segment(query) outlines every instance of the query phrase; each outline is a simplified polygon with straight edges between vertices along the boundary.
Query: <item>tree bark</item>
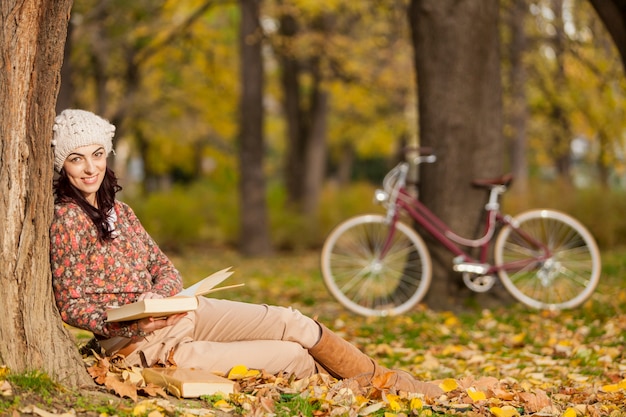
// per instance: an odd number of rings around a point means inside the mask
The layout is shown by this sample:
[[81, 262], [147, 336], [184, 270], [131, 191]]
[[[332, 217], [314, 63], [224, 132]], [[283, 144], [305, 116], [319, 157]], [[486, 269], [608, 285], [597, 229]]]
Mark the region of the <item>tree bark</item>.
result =
[[318, 68], [315, 73], [316, 78], [312, 101], [311, 122], [311, 130], [306, 142], [305, 177], [303, 187], [305, 191], [302, 202], [303, 203], [302, 212], [309, 215], [314, 214], [319, 203], [322, 185], [325, 175], [327, 147], [327, 124], [329, 105], [328, 93], [324, 89], [321, 84], [321, 78]]
[[508, 26], [510, 31], [509, 62], [509, 94], [510, 98], [509, 109], [509, 120], [510, 134], [508, 138], [510, 149], [511, 170], [515, 178], [514, 186], [518, 192], [525, 193], [528, 188], [528, 179], [529, 175], [527, 155], [528, 147], [527, 132], [528, 110], [527, 105], [526, 84], [527, 76], [525, 67], [523, 63], [523, 57], [527, 47], [527, 41], [524, 29], [524, 23], [528, 8], [527, 0], [514, 0], [510, 9]]
[[264, 149], [263, 126], [263, 79], [264, 71], [261, 51], [262, 43], [262, 33], [259, 20], [261, 0], [240, 0], [241, 14], [240, 32], [239, 36], [241, 60], [241, 81], [242, 91], [240, 101], [240, 112], [239, 157], [241, 177], [240, 182], [241, 219], [240, 248], [245, 255], [254, 256], [268, 254], [271, 250], [266, 199], [265, 175], [263, 169]]
[[624, 69], [626, 69], [626, 2], [623, 0], [590, 0], [590, 2], [598, 14], [614, 41], [619, 52]]
[[[411, 0], [409, 14], [415, 56], [415, 63], [418, 87], [420, 145], [433, 148], [438, 158], [436, 163], [422, 166], [420, 174], [420, 195], [425, 204], [458, 234], [464, 237], [477, 237], [482, 233], [483, 209], [486, 199], [485, 191], [472, 188], [469, 181], [474, 178], [501, 176], [503, 155], [502, 114], [498, 20], [499, 5], [497, 0]], [[460, 275], [452, 271], [452, 255], [439, 245], [430, 245], [433, 258], [433, 283], [425, 301], [433, 309], [458, 309], [471, 293], [463, 286]], [[484, 305], [488, 300], [478, 301]]]
[[93, 383], [86, 372], [81, 358], [69, 334], [64, 328], [53, 300], [49, 259], [49, 226], [52, 215], [52, 179], [53, 173], [51, 140], [56, 98], [59, 90], [61, 68], [71, 0], [5, 0], [0, 4], [1, 33], [0, 110], [2, 121], [0, 128], [0, 217], [4, 219], [0, 234], [0, 285], [3, 290], [3, 312], [0, 316], [0, 363], [17, 373], [35, 369], [43, 370], [58, 382], [71, 386]]
[[[281, 46], [276, 48], [281, 68], [281, 81], [284, 97], [283, 101], [287, 130], [287, 149], [285, 161], [285, 181], [288, 203], [299, 212], [308, 215], [312, 214], [317, 208], [324, 178], [327, 148], [326, 143], [328, 110], [328, 94], [324, 88], [320, 57], [315, 56], [304, 59], [297, 57], [295, 40], [299, 34], [299, 25], [294, 16], [284, 12], [280, 17]], [[310, 86], [305, 87], [302, 80], [308, 74], [312, 80]], [[325, 28], [325, 17], [320, 17], [318, 25], [321, 29]]]

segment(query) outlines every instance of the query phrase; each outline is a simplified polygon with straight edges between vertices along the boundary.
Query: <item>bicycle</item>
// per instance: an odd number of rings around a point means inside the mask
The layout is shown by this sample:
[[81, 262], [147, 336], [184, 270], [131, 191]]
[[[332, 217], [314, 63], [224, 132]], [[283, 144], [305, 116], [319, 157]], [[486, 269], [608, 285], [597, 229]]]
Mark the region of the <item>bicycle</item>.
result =
[[[510, 174], [497, 179], [473, 180], [472, 185], [487, 189], [489, 196], [485, 206], [486, 222], [484, 235], [475, 239], [467, 239], [456, 234], [417, 198], [412, 196], [407, 189], [406, 184], [409, 162], [400, 162], [384, 176], [383, 189], [376, 190], [374, 200], [386, 207], [386, 214], [366, 214], [355, 216], [340, 223], [331, 231], [324, 243], [321, 254], [321, 267], [324, 283], [331, 294], [345, 307], [355, 313], [366, 316], [382, 316], [404, 314], [420, 302], [428, 291], [432, 278], [431, 255], [422, 237], [399, 217], [404, 214], [454, 255], [452, 269], [462, 274], [465, 285], [474, 292], [490, 291], [498, 278], [508, 292], [518, 301], [532, 308], [554, 310], [576, 308], [592, 295], [599, 281], [601, 260], [597, 245], [592, 235], [578, 220], [560, 211], [549, 209], [535, 209], [524, 212], [514, 217], [503, 214], [500, 209], [500, 197], [510, 185], [513, 178]], [[428, 152], [422, 152], [413, 161], [416, 165], [436, 162], [436, 156]], [[477, 248], [479, 255], [473, 256], [469, 253], [472, 248]], [[488, 254], [493, 254], [493, 261], [488, 260]]]

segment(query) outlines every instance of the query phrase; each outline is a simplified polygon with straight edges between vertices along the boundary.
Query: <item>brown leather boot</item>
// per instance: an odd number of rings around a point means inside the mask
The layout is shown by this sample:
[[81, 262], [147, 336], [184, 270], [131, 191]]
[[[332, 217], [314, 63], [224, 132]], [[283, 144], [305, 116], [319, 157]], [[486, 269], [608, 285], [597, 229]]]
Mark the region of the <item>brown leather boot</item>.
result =
[[437, 397], [444, 392], [435, 384], [417, 380], [407, 372], [388, 369], [378, 364], [353, 345], [330, 330], [322, 324], [318, 323], [321, 329], [321, 337], [317, 344], [308, 350], [311, 356], [333, 376], [340, 379], [353, 378], [363, 387], [373, 386], [380, 389], [388, 389], [423, 394], [427, 397]]

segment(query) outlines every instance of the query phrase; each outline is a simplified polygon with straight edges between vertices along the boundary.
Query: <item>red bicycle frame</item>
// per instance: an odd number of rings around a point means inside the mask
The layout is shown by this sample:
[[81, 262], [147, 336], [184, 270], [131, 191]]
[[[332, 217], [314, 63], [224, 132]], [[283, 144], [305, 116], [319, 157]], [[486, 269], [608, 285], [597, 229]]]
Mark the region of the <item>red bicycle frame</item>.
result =
[[[411, 196], [402, 186], [398, 191], [398, 195], [394, 203], [395, 209], [389, 220], [391, 227], [380, 257], [386, 253], [395, 233], [395, 224], [399, 219], [399, 212], [404, 211], [417, 223], [456, 257], [462, 258], [462, 262], [490, 265], [486, 274], [492, 274], [502, 270], [519, 270], [550, 258], [551, 254], [549, 249], [542, 243], [533, 238], [510, 222], [508, 216], [503, 216], [497, 208], [487, 206], [486, 211], [485, 233], [482, 238], [465, 241], [469, 244], [462, 246], [471, 246], [480, 248], [480, 256], [477, 260], [460, 247], [461, 245], [453, 240], [449, 235], [455, 235], [448, 226], [419, 200]], [[489, 245], [493, 239], [495, 228], [498, 223], [510, 227], [523, 239], [541, 251], [543, 255], [531, 260], [523, 260], [511, 262], [501, 265], [493, 265], [488, 262]]]

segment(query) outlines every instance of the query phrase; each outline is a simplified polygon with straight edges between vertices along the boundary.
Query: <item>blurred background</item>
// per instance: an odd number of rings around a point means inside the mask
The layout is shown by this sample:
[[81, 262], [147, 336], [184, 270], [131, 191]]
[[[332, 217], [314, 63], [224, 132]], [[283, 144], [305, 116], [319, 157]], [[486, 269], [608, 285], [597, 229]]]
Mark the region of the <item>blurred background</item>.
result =
[[[277, 251], [317, 250], [333, 225], [354, 214], [376, 210], [371, 198], [387, 170], [400, 159], [402, 146], [422, 143], [418, 130], [417, 80], [406, 0], [265, 0], [247, 8], [244, 1], [170, 0], [74, 0], [57, 110], [73, 107], [95, 111], [116, 125], [114, 166], [124, 189], [121, 198], [129, 203], [158, 243], [173, 254], [191, 245], [236, 248], [251, 256]], [[514, 213], [529, 207], [550, 206], [569, 212], [588, 226], [604, 250], [626, 244], [625, 102], [626, 85], [620, 56], [591, 4], [585, 0], [501, 0], [499, 10], [499, 27], [503, 117], [504, 169], [517, 175], [513, 188], [505, 197], [505, 210]], [[262, 236], [268, 244], [246, 247], [246, 236]]]

